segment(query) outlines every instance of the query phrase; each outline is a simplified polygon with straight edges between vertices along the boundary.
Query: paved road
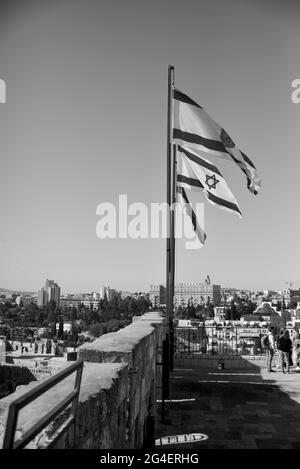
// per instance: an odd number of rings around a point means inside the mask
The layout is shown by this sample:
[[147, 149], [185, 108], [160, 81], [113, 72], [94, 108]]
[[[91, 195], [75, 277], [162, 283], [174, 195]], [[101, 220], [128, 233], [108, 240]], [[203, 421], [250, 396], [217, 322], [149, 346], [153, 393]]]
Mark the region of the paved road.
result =
[[[259, 366], [255, 365], [249, 370], [230, 370], [175, 368], [171, 376], [171, 392], [170, 399], [174, 401], [166, 403], [166, 418], [172, 421], [168, 424], [161, 424], [159, 416], [156, 431], [156, 439], [168, 436], [195, 433], [202, 433], [208, 436], [207, 441], [178, 444], [169, 444], [160, 448], [181, 450], [186, 449], [252, 449], [268, 448], [277, 449], [300, 449], [300, 372], [291, 370], [291, 374], [283, 374], [279, 370], [273, 373], [269, 373]], [[160, 413], [160, 403], [157, 409]]]

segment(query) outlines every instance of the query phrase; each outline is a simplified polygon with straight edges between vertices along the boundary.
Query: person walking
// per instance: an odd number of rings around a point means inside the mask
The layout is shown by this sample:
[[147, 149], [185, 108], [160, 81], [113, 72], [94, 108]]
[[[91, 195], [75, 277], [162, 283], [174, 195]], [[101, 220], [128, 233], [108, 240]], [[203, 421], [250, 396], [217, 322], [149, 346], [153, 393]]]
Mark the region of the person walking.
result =
[[275, 327], [271, 326], [268, 333], [266, 337], [267, 338], [264, 342], [264, 346], [266, 351], [266, 359], [267, 371], [270, 372], [274, 372], [276, 371], [272, 369], [272, 360], [274, 356], [276, 347], [275, 342], [275, 333], [274, 328]]
[[288, 331], [282, 330], [281, 329], [277, 344], [277, 348], [279, 353], [279, 358], [281, 366], [282, 372], [285, 373], [285, 364], [286, 362], [287, 373], [289, 373], [290, 365], [290, 358], [289, 354], [292, 344], [291, 340], [290, 340]]

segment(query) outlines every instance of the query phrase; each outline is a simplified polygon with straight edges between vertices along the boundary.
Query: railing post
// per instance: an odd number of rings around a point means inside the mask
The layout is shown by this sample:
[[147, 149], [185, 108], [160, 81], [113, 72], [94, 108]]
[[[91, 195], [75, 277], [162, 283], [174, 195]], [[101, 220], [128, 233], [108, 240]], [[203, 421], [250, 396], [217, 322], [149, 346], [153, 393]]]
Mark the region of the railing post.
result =
[[16, 429], [18, 415], [15, 403], [13, 402], [12, 402], [9, 407], [7, 420], [5, 429], [5, 433], [3, 443], [3, 449], [13, 449], [14, 437]]
[[169, 342], [168, 335], [163, 341], [163, 361], [162, 359], [163, 364], [162, 385], [163, 400], [168, 399], [169, 397]]
[[[72, 403], [71, 414], [66, 421], [56, 432], [51, 443], [48, 446], [54, 445], [70, 426], [76, 424], [75, 420], [80, 388], [83, 362], [77, 362], [55, 374], [48, 379], [43, 381], [34, 388], [31, 389], [11, 402], [8, 413], [3, 442], [3, 449], [15, 449], [24, 448], [31, 441], [52, 421], [67, 407]], [[15, 433], [18, 419], [19, 411], [27, 405], [53, 387], [68, 376], [72, 374], [76, 369], [77, 372], [74, 390], [69, 394], [36, 422], [33, 426], [26, 431], [16, 443], [14, 443]]]
[[76, 416], [78, 404], [79, 395], [81, 383], [82, 375], [83, 368], [81, 367], [77, 369], [74, 388], [75, 391], [78, 391], [78, 395], [77, 399], [73, 400], [70, 414], [74, 419], [74, 425], [72, 426], [71, 433], [71, 443], [72, 447], [75, 446], [76, 440]]
[[169, 351], [170, 359], [169, 358], [170, 364], [170, 371], [173, 371], [173, 358], [174, 352], [174, 326], [172, 322], [172, 327], [170, 329], [170, 347]]

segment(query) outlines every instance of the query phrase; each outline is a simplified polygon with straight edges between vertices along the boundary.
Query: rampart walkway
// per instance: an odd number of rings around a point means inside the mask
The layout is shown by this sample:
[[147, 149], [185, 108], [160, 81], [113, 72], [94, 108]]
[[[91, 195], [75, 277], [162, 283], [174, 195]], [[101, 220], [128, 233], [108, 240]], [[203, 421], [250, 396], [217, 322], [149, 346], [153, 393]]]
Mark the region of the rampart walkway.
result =
[[256, 449], [264, 448], [281, 449], [300, 449], [300, 373], [291, 369], [291, 374], [284, 374], [280, 371], [269, 373], [260, 364], [255, 364], [249, 369], [226, 369], [222, 370], [205, 368], [192, 369], [187, 367], [175, 366], [171, 375], [170, 398], [172, 402], [166, 403], [166, 418], [171, 420], [171, 424], [161, 424], [159, 416], [157, 420], [156, 439], [169, 435], [176, 435], [194, 433], [202, 433], [208, 436], [207, 441], [179, 444], [170, 444], [160, 448], [177, 449]]

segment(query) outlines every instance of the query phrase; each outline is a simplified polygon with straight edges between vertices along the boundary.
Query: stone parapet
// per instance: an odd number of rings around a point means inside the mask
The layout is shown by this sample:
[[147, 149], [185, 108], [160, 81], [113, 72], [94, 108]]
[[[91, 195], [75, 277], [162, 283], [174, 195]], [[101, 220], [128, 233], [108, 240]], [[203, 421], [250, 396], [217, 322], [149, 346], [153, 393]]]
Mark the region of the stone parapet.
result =
[[79, 359], [90, 362], [113, 363], [118, 362], [127, 364], [129, 369], [128, 418], [129, 448], [140, 448], [150, 436], [156, 410], [157, 388], [161, 382], [161, 369], [157, 364], [161, 362], [161, 349], [165, 331], [165, 322], [161, 313], [152, 312], [133, 318], [132, 324], [114, 333], [105, 334], [94, 342], [82, 345], [79, 349]]
[[[153, 435], [154, 419], [156, 408], [157, 390], [161, 385], [161, 363], [162, 341], [166, 332], [163, 315], [152, 312], [139, 317], [134, 317], [132, 324], [114, 333], [106, 334], [93, 342], [79, 347], [78, 359], [84, 361], [83, 372], [76, 423], [75, 440], [72, 429], [68, 429], [56, 444], [58, 448], [92, 448], [97, 449], [140, 448], [149, 442]], [[16, 440], [70, 392], [74, 385], [74, 374], [49, 390], [27, 406], [21, 411], [16, 434]], [[69, 408], [60, 415], [29, 444], [30, 448], [46, 448], [57, 430], [69, 416]], [[9, 405], [19, 395], [34, 387], [37, 383], [31, 383], [26, 386], [22, 386], [14, 393], [0, 400], [0, 446], [1, 448]], [[59, 370], [68, 365], [59, 362]]]
[[[127, 444], [127, 422], [128, 366], [121, 364], [101, 364], [85, 363], [84, 365], [79, 400], [75, 434], [75, 448], [125, 448]], [[44, 415], [72, 391], [74, 384], [74, 375], [71, 375], [28, 405], [21, 411], [17, 427], [16, 438], [20, 437]], [[69, 408], [62, 413], [27, 446], [32, 449], [41, 449], [47, 447], [56, 431], [69, 415]], [[16, 398], [35, 386], [35, 383], [23, 386], [14, 393], [0, 400], [0, 447], [2, 442], [9, 404]], [[72, 429], [69, 429], [56, 444], [56, 448], [70, 448], [74, 442]]]

